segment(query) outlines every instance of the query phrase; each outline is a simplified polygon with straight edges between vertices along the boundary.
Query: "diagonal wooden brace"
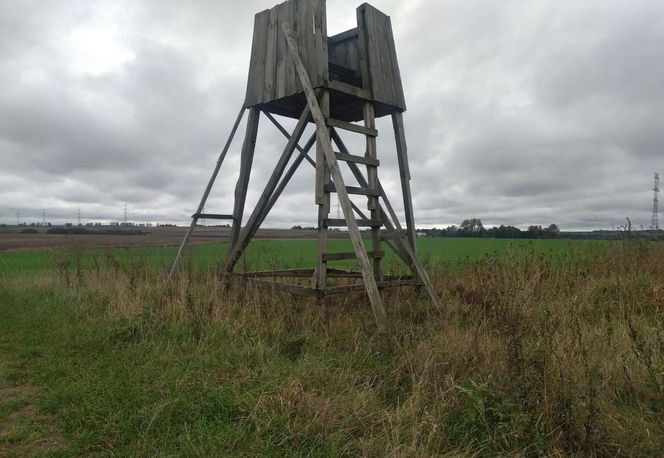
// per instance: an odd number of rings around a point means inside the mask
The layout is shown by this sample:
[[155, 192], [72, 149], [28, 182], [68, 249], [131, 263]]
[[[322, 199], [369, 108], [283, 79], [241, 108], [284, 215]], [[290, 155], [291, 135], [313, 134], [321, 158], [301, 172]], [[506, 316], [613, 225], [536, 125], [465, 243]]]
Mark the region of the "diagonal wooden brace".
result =
[[309, 108], [316, 124], [317, 138], [323, 148], [325, 159], [330, 169], [334, 182], [338, 188], [337, 193], [340, 205], [347, 223], [348, 230], [354, 250], [358, 259], [359, 266], [378, 327], [381, 332], [387, 331], [387, 318], [381, 297], [373, 274], [368, 256], [357, 224], [355, 220], [350, 199], [345, 187], [344, 181], [333, 150], [326, 120], [322, 113], [305, 67], [301, 61], [295, 39], [289, 23], [285, 21], [282, 25], [295, 66], [307, 99]]

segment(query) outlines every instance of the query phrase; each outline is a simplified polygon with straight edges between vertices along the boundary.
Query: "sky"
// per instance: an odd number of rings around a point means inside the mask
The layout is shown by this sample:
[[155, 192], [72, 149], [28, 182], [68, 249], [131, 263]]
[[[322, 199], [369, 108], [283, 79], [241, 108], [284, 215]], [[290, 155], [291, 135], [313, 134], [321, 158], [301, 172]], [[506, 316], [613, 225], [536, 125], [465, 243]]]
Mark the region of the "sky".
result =
[[[562, 230], [617, 228], [630, 218], [635, 227], [651, 225], [653, 174], [664, 170], [664, 3], [660, 0], [484, 0], [375, 0], [370, 3], [391, 16], [408, 110], [404, 113], [416, 223], [421, 227], [448, 226], [476, 216], [487, 226], [504, 224], [519, 226], [558, 224]], [[0, 0], [0, 223], [40, 222], [44, 211], [52, 223], [77, 222], [79, 209], [83, 221], [121, 221], [126, 203], [129, 221], [188, 224], [245, 96], [254, 14], [275, 5], [276, 1], [74, 0]], [[263, 226], [314, 225], [317, 213], [313, 198], [313, 169], [303, 163]], [[260, 125], [245, 216], [250, 213], [287, 140], [263, 117]], [[381, 181], [398, 212], [403, 208], [390, 117], [377, 120]], [[241, 126], [204, 211], [210, 213], [231, 213], [243, 131]], [[355, 27], [356, 0], [327, 0], [328, 36]]]

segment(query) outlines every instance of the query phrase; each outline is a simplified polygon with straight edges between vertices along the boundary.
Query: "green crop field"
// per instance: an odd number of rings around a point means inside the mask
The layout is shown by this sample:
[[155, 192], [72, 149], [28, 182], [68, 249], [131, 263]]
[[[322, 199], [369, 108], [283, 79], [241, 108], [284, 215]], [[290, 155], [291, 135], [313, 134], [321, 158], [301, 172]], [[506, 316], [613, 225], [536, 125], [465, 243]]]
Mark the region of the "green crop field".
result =
[[[533, 240], [520, 240], [477, 238], [423, 238], [418, 240], [418, 249], [424, 264], [455, 266], [488, 258], [504, 259], [530, 254], [536, 254], [558, 259], [581, 253], [595, 254], [605, 252], [611, 242], [603, 241]], [[0, 275], [41, 272], [65, 258], [73, 259], [77, 256], [82, 256], [84, 265], [88, 267], [93, 266], [95, 258], [100, 259], [110, 255], [126, 265], [137, 262], [147, 263], [155, 267], [167, 268], [172, 262], [177, 251], [176, 247], [135, 247], [129, 248], [89, 249], [84, 250], [66, 249], [19, 250], [0, 252]], [[239, 268], [264, 269], [274, 268], [309, 267], [315, 264], [317, 242], [313, 240], [259, 240], [250, 245]], [[216, 265], [226, 252], [226, 244], [197, 245], [192, 248], [192, 260], [199, 266]], [[330, 240], [329, 251], [353, 251], [349, 240]], [[388, 269], [399, 269], [401, 264], [389, 248], [385, 262]], [[356, 264], [352, 261], [337, 261], [336, 266], [351, 267]]]
[[[168, 289], [163, 284], [176, 250], [172, 247], [142, 248], [21, 250], [0, 252], [0, 456], [507, 456], [664, 456], [664, 244], [638, 241], [576, 242], [553, 240], [423, 239], [418, 248], [445, 308], [433, 309], [426, 297], [407, 287], [385, 291], [385, 304], [390, 324], [388, 333], [379, 334], [364, 294], [331, 298], [324, 314], [313, 300], [238, 284], [225, 290], [213, 268], [224, 255], [224, 245], [197, 245]], [[315, 241], [260, 241], [252, 244], [239, 270], [313, 265]], [[333, 251], [349, 251], [345, 241], [332, 241]], [[395, 259], [387, 258], [388, 268], [398, 269]]]

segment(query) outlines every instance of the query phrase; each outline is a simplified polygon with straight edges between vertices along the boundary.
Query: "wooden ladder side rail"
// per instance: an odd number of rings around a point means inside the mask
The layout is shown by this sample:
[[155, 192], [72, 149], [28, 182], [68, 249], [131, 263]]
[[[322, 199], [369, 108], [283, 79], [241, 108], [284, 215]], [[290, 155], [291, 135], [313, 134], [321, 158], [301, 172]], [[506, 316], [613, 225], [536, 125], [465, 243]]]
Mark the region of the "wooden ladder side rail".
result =
[[[388, 231], [400, 230], [401, 228], [398, 220], [382, 186], [378, 183], [382, 198], [392, 217], [394, 222], [390, 221], [387, 213], [379, 203], [379, 209], [383, 223]], [[404, 263], [409, 266], [411, 265], [410, 258], [402, 246], [403, 244], [402, 240], [399, 239], [392, 241], [386, 243]], [[364, 177], [357, 164], [351, 163], [347, 164], [356, 179], [361, 186], [368, 186], [368, 182]], [[349, 152], [338, 133], [333, 128], [331, 132], [332, 137], [339, 148], [344, 154]]]
[[[296, 146], [297, 150], [302, 154], [296, 160], [298, 165], [293, 164], [286, 175], [290, 178], [297, 168], [302, 159], [306, 159], [312, 167], [316, 168], [316, 163], [308, 154], [316, 135], [315, 133], [314, 133], [305, 147]], [[268, 112], [263, 112], [266, 116], [288, 140], [290, 139], [290, 135], [272, 115]], [[356, 204], [351, 201], [353, 208], [362, 219], [369, 219]], [[349, 154], [344, 154], [344, 156], [353, 156]], [[270, 208], [275, 204], [273, 202]], [[337, 154], [343, 154], [342, 152]]]
[[[378, 173], [378, 163], [370, 164], [366, 163], [368, 188], [373, 191], [377, 191], [376, 194], [368, 195], [368, 208], [372, 221], [380, 221], [379, 197], [380, 193], [377, 189], [379, 184]], [[365, 102], [363, 106], [363, 118], [365, 128], [376, 131], [374, 105], [370, 102]], [[366, 135], [366, 157], [378, 162], [377, 151], [376, 136]], [[371, 229], [372, 248], [373, 252], [381, 252], [380, 226], [373, 226]], [[378, 256], [373, 258], [373, 262], [374, 276], [379, 284], [383, 281], [382, 258], [384, 256]]]
[[387, 317], [363, 242], [358, 226], [355, 222], [352, 208], [348, 194], [345, 189], [344, 181], [333, 150], [329, 133], [326, 122], [317, 100], [306, 70], [301, 60], [292, 30], [288, 22], [284, 22], [282, 25], [294, 63], [312, 114], [317, 127], [317, 137], [320, 143], [334, 181], [339, 187], [338, 192], [339, 202], [347, 222], [352, 244], [358, 258], [359, 267], [364, 279], [365, 286], [379, 331], [385, 332], [387, 328]]
[[[220, 169], [229, 149], [246, 109], [243, 104], [237, 116], [225, 145], [218, 158], [216, 165], [204, 191], [196, 211], [194, 215], [200, 215], [202, 212]], [[173, 264], [169, 272], [166, 283], [170, 282], [178, 268], [180, 261], [199, 218], [197, 217], [192, 217], [192, 221], [182, 241]]]
[[276, 189], [296, 146], [302, 135], [307, 125], [309, 116], [309, 108], [305, 107], [292, 134], [283, 151], [265, 187], [263, 192], [256, 205], [244, 229], [231, 248], [224, 267], [224, 272], [231, 272], [250, 240], [255, 234], [260, 224], [260, 218], [265, 207]]
[[253, 160], [260, 116], [260, 110], [254, 107], [249, 109], [249, 113], [244, 141], [241, 153], [240, 169], [240, 173], [236, 184], [234, 196], [233, 222], [230, 234], [229, 245], [232, 249], [236, 244], [240, 233], [246, 198]]

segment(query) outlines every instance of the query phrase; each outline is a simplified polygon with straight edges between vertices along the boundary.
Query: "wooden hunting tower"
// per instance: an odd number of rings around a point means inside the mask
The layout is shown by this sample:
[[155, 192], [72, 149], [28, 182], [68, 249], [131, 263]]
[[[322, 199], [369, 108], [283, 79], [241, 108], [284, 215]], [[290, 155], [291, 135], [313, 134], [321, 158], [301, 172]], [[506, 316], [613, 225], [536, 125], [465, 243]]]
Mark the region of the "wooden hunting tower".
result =
[[[199, 218], [232, 220], [228, 254], [223, 269], [225, 279], [231, 280], [239, 278], [300, 294], [316, 296], [323, 307], [327, 295], [366, 290], [379, 328], [385, 328], [387, 320], [383, 305], [382, 292], [384, 288], [405, 285], [423, 285], [436, 306], [441, 305], [416, 254], [415, 232], [405, 135], [402, 115], [406, 107], [390, 20], [388, 16], [366, 3], [357, 8], [357, 27], [331, 37], [327, 36], [325, 0], [289, 0], [255, 15], [253, 40], [245, 101], [211, 177], [171, 271], [171, 277], [176, 270], [180, 257]], [[234, 273], [235, 265], [294, 173], [305, 159], [315, 168], [314, 201], [318, 208], [318, 253], [316, 268]], [[289, 139], [255, 208], [242, 228], [242, 220], [253, 159], [259, 119], [262, 113]], [[249, 112], [244, 141], [241, 152], [240, 173], [236, 187], [233, 213], [225, 215], [201, 213], [245, 110]], [[406, 227], [402, 227], [378, 177], [379, 160], [376, 148], [375, 118], [389, 115], [392, 119], [400, 174]], [[413, 272], [408, 276], [387, 276], [382, 273], [383, 244], [389, 247]], [[327, 252], [328, 229], [332, 227], [346, 227], [353, 246], [353, 252]], [[340, 131], [364, 136], [365, 152], [349, 152], [341, 137]], [[359, 272], [330, 267], [329, 262], [356, 258]], [[344, 218], [330, 218], [330, 196], [334, 192], [337, 196]], [[299, 119], [290, 135], [273, 115]], [[345, 162], [358, 186], [346, 186], [340, 162]], [[310, 123], [315, 124], [315, 131], [303, 147], [298, 143]], [[359, 227], [370, 228], [371, 250], [366, 250]], [[366, 202], [367, 214], [349, 196], [358, 194]], [[289, 282], [265, 281], [266, 276], [276, 279], [292, 278]], [[316, 148], [315, 161], [307, 155], [315, 142]], [[312, 280], [303, 285], [302, 278]]]

